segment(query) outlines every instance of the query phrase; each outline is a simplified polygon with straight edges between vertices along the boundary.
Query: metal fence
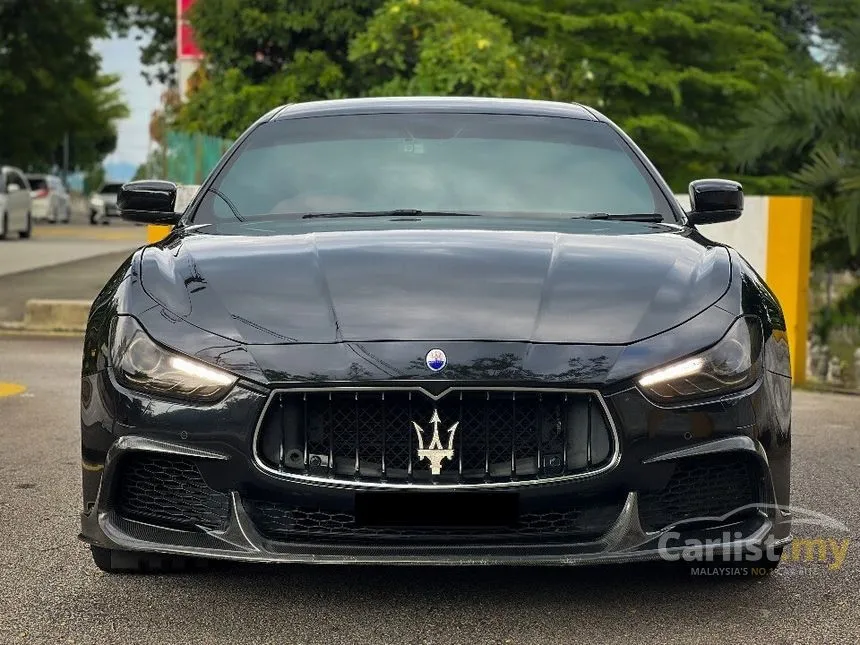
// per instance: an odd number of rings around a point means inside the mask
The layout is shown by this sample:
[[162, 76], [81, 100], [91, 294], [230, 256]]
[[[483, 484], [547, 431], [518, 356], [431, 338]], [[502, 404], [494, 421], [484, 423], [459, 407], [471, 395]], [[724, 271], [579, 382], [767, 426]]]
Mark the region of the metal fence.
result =
[[166, 136], [166, 148], [163, 152], [163, 167], [162, 177], [179, 184], [190, 185], [199, 185], [216, 164], [233, 141], [201, 134], [172, 131], [167, 131]]

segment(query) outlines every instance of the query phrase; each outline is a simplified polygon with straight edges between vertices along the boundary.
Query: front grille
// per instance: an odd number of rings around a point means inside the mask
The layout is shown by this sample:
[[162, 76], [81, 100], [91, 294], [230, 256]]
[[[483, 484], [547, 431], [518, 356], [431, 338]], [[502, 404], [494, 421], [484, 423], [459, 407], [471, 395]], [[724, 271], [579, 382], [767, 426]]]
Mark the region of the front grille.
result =
[[[475, 528], [435, 526], [426, 527], [392, 526], [360, 526], [352, 512], [338, 512], [317, 507], [300, 507], [281, 502], [258, 500], [244, 500], [245, 507], [260, 534], [267, 539], [279, 542], [304, 542], [317, 540], [340, 543], [400, 543], [404, 542], [443, 543], [455, 540], [459, 543], [511, 543], [581, 541], [592, 541], [604, 534], [617, 519], [623, 507], [624, 498], [617, 498], [578, 506], [569, 504], [537, 512], [522, 513], [514, 527]], [[421, 493], [415, 492], [415, 503], [421, 505]]]
[[660, 491], [642, 491], [639, 496], [639, 509], [642, 526], [647, 531], [655, 531], [680, 521], [710, 518], [720, 518], [746, 506], [761, 501], [758, 477], [759, 469], [753, 458], [736, 454], [724, 454], [680, 459], [667, 485]]
[[174, 528], [195, 530], [199, 527], [218, 529], [226, 527], [229, 514], [229, 496], [210, 488], [203, 479], [194, 462], [188, 458], [153, 454], [133, 454], [124, 458], [120, 466], [119, 480], [115, 496], [115, 508], [118, 514], [126, 518]]
[[[421, 390], [284, 391], [275, 395], [265, 410], [257, 440], [256, 453], [267, 467], [286, 473], [359, 481], [403, 483], [470, 483], [543, 479], [598, 470], [610, 463], [618, 446], [599, 400], [593, 394], [527, 390], [514, 391], [454, 389], [435, 401]], [[430, 448], [434, 427], [438, 428], [440, 442], [435, 448], [451, 449], [450, 458], [439, 460], [440, 472], [433, 474], [430, 459], [419, 456], [420, 442]], [[448, 430], [456, 424], [452, 442]]]

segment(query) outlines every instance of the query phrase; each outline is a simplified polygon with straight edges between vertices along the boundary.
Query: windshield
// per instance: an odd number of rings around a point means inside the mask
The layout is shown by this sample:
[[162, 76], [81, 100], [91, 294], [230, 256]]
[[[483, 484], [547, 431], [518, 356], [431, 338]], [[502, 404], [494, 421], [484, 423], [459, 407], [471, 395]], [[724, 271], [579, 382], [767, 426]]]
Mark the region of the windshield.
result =
[[97, 192], [100, 194], [118, 194], [123, 184], [119, 183], [112, 183], [110, 184], [106, 184]]
[[467, 213], [494, 216], [568, 218], [595, 213], [658, 213], [667, 221], [675, 222], [668, 202], [622, 138], [605, 123], [557, 117], [443, 113], [405, 113], [316, 117], [280, 120], [262, 125], [253, 132], [221, 172], [194, 217], [195, 224], [253, 219], [293, 218], [322, 213], [369, 213], [413, 210], [431, 214]]

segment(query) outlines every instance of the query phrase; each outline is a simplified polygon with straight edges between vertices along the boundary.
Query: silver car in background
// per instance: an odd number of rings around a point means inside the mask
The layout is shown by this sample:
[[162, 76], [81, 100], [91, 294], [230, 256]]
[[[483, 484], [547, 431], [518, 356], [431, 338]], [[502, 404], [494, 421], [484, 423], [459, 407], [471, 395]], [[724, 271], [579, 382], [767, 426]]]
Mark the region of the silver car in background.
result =
[[8, 238], [11, 233], [17, 232], [20, 238], [29, 238], [32, 230], [30, 186], [21, 169], [9, 166], [0, 166], [0, 239]]
[[107, 182], [97, 191], [90, 196], [90, 224], [94, 225], [99, 223], [108, 224], [111, 217], [118, 217], [119, 213], [116, 202], [119, 191], [124, 182]]
[[28, 174], [27, 178], [30, 184], [32, 203], [32, 216], [35, 221], [45, 220], [51, 223], [61, 222], [68, 223], [71, 215], [70, 198], [62, 181], [59, 177], [53, 175], [37, 174]]

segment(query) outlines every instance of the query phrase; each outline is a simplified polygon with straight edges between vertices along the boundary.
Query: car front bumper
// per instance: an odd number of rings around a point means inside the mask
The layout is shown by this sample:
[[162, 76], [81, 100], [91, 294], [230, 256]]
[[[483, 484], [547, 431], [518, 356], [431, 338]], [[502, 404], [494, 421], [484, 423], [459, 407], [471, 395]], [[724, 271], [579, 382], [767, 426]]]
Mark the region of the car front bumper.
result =
[[[82, 380], [83, 487], [82, 540], [103, 548], [261, 562], [433, 564], [579, 564], [697, 557], [721, 548], [737, 553], [755, 545], [776, 548], [790, 541], [790, 515], [782, 510], [788, 505], [789, 440], [771, 424], [777, 423], [765, 378], [745, 392], [701, 405], [673, 409], [656, 407], [634, 387], [618, 388], [604, 397], [619, 431], [620, 461], [608, 472], [580, 480], [511, 487], [524, 507], [548, 500], [587, 500], [610, 494], [619, 501], [616, 511], [600, 532], [580, 539], [487, 540], [460, 539], [395, 542], [385, 539], [343, 540], [336, 531], [306, 539], [274, 540], [252, 516], [248, 505], [255, 499], [299, 500], [350, 512], [361, 489], [339, 479], [328, 484], [284, 479], [262, 469], [253, 457], [254, 430], [269, 396], [257, 386], [238, 385], [225, 399], [214, 405], [196, 406], [156, 400], [122, 388], [106, 368]], [[185, 459], [196, 464], [207, 487], [223, 499], [224, 524], [220, 526], [200, 525], [188, 530], [121, 515], [115, 502], [123, 463], [134, 454]], [[753, 506], [739, 513], [696, 522], [685, 520], [658, 526], [643, 520], [642, 501], [669, 485], [680, 464], [699, 459], [746, 460], [755, 465], [761, 493]], [[415, 504], [422, 504], [421, 491], [415, 490]]]

